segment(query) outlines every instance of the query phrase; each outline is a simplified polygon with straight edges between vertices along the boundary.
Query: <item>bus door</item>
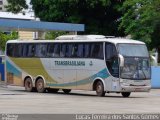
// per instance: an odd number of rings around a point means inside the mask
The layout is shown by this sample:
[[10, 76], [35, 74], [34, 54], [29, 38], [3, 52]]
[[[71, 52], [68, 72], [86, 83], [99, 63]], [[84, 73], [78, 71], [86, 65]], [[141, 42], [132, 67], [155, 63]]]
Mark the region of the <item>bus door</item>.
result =
[[108, 79], [109, 83], [109, 86], [107, 86], [109, 90], [114, 91], [118, 90], [119, 88], [119, 83], [120, 85], [119, 80], [119, 61], [117, 51], [115, 45], [111, 43], [106, 43], [105, 46], [105, 55], [106, 65], [108, 69], [108, 70], [112, 77], [110, 77], [109, 81]]

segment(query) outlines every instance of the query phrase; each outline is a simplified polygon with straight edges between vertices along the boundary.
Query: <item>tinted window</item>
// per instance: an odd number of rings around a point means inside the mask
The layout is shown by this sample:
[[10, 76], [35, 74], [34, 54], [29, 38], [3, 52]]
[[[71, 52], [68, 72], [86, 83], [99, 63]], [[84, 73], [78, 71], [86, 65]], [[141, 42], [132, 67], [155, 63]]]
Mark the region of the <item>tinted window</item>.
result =
[[77, 44], [77, 57], [83, 57], [84, 55], [84, 46], [81, 42], [80, 44]]
[[15, 44], [14, 51], [14, 57], [21, 57], [22, 55], [23, 45], [21, 44]]
[[47, 51], [47, 44], [42, 44], [44, 43], [40, 44], [36, 44], [35, 49], [35, 56], [38, 57], [46, 57]]
[[55, 44], [50, 43], [49, 45], [48, 43], [47, 50], [47, 55], [45, 56], [49, 57], [53, 57], [54, 55], [54, 48]]
[[103, 44], [101, 43], [92, 43], [91, 46], [91, 56], [89, 57], [94, 58], [99, 58], [103, 59]]
[[115, 45], [114, 45], [110, 43], [106, 43], [105, 49], [106, 53], [105, 54], [106, 60], [110, 59], [115, 56], [117, 55], [116, 49]]
[[11, 57], [13, 57], [14, 49], [14, 44], [9, 44], [11, 43], [7, 44], [7, 55]]
[[60, 57], [60, 44], [54, 44], [54, 50], [53, 57]]
[[66, 44], [66, 46], [65, 57], [72, 57], [74, 53], [73, 52], [74, 46], [71, 42], [70, 44]]
[[23, 49], [23, 57], [34, 57], [35, 55], [35, 45], [33, 44], [24, 44]]
[[86, 58], [90, 57], [90, 44], [88, 43], [84, 45], [84, 57]]

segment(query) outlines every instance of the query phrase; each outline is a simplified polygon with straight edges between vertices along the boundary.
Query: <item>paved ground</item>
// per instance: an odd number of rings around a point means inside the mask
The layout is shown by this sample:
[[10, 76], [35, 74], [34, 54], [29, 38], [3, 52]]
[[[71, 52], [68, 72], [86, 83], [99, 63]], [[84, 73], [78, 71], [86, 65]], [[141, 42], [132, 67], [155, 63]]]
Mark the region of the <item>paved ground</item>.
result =
[[26, 92], [25, 93], [24, 88], [10, 86], [0, 85], [0, 113], [29, 114], [56, 114], [56, 113], [60, 114], [65, 113], [70, 114], [74, 113], [75, 114], [80, 113], [78, 114], [87, 113], [99, 114], [102, 113], [106, 114], [113, 113], [111, 114], [118, 113], [160, 113], [160, 89], [154, 89], [152, 90], [148, 93], [132, 93], [130, 98], [124, 98], [119, 94], [108, 94], [107, 93], [105, 97], [97, 97], [95, 93], [96, 92], [88, 91], [73, 91], [69, 94], [67, 95], [62, 92], [56, 93], [58, 94], [50, 93], [37, 93], [31, 92], [33, 93]]

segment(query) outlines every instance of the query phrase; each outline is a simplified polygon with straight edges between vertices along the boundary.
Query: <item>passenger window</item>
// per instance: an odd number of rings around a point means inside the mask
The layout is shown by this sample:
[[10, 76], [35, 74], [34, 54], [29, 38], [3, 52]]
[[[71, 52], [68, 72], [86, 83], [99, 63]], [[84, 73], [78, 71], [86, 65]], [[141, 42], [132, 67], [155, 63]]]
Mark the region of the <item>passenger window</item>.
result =
[[37, 57], [46, 57], [47, 49], [47, 44], [41, 43], [43, 44], [36, 44], [35, 55]]
[[84, 47], [84, 57], [86, 58], [90, 57], [90, 44], [88, 43], [89, 44], [85, 44]]
[[14, 44], [12, 44], [8, 43], [7, 46], [7, 54], [9, 57], [13, 57], [14, 49]]
[[14, 51], [14, 57], [21, 57], [22, 55], [22, 47], [23, 49], [22, 44], [15, 44]]
[[68, 58], [72, 57], [73, 51], [73, 44], [71, 42], [70, 44], [66, 44], [66, 46], [65, 57], [69, 57]]
[[94, 58], [98, 58], [103, 59], [103, 43], [92, 43], [91, 46], [91, 56], [89, 57]]
[[33, 44], [28, 44], [27, 47], [27, 57], [34, 57], [35, 55], [35, 45]]
[[47, 55], [45, 56], [49, 57], [53, 57], [54, 55], [54, 45], [55, 44], [51, 43], [47, 45]]
[[56, 43], [58, 44], [54, 44], [54, 50], [53, 57], [60, 57], [60, 44]]
[[84, 51], [83, 44], [81, 43], [77, 45], [77, 57], [82, 58], [83, 58], [84, 54]]
[[60, 57], [65, 57], [66, 49], [66, 44], [62, 44], [61, 46]]

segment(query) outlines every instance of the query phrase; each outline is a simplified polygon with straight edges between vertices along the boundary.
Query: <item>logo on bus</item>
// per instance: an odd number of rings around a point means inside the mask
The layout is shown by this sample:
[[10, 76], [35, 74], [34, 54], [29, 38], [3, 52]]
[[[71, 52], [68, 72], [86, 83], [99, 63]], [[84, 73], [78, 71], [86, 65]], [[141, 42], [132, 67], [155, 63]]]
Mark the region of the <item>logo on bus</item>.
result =
[[91, 60], [89, 64], [91, 66], [93, 66], [93, 62]]

